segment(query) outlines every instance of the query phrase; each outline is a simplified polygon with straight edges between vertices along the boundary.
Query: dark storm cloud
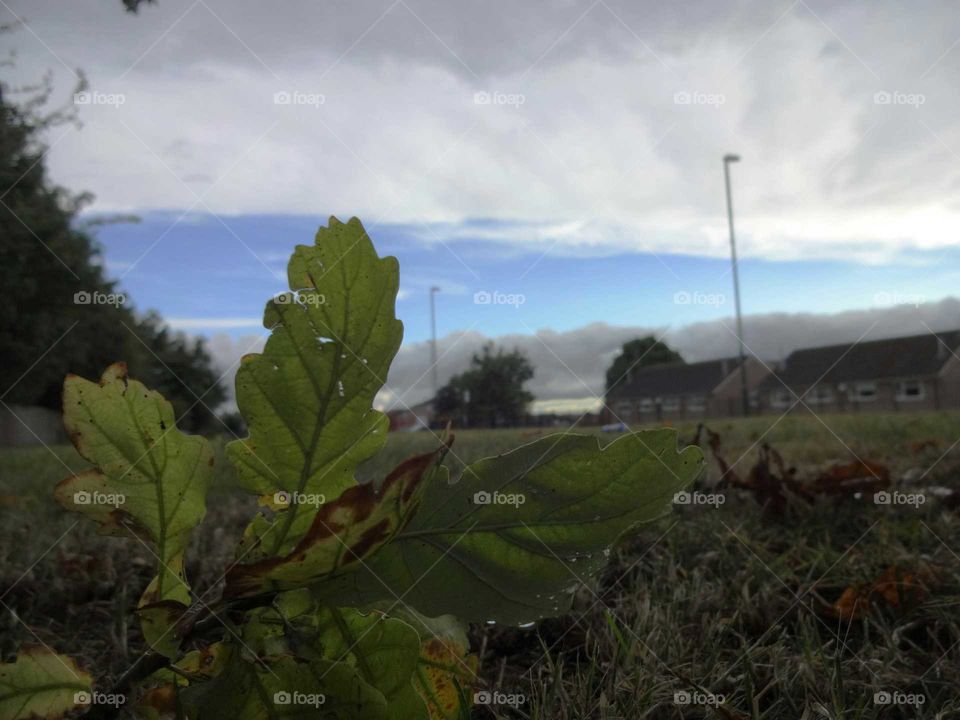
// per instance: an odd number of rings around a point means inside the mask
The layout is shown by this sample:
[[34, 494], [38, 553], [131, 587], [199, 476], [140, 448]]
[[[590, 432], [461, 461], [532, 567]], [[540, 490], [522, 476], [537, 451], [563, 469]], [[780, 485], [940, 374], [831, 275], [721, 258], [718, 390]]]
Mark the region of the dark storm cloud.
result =
[[[12, 36], [25, 80], [53, 67], [64, 91], [70, 82], [68, 68], [84, 67], [95, 90], [124, 94], [120, 108], [92, 104], [82, 110], [87, 128], [58, 141], [49, 156], [53, 174], [96, 193], [95, 209], [123, 211], [199, 206], [217, 213], [272, 212], [334, 213], [447, 228], [455, 229], [475, 217], [537, 230], [501, 234], [500, 242], [554, 248], [722, 254], [724, 225], [719, 157], [735, 149], [745, 160], [735, 171], [744, 256], [840, 258], [887, 263], [917, 250], [945, 248], [959, 235], [960, 102], [952, 83], [960, 68], [960, 18], [950, 3], [838, 2], [498, 2], [421, 0], [263, 3], [250, 0], [164, 0], [132, 16], [101, 0], [66, 3], [11, 1], [8, 6], [30, 26]], [[275, 94], [297, 92], [315, 101], [278, 105]]]

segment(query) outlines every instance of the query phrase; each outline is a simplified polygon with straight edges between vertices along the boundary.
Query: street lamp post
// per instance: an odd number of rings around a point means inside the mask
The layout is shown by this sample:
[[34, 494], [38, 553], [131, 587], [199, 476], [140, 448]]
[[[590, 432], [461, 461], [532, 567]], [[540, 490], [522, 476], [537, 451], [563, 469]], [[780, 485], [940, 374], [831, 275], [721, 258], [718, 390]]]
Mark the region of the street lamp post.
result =
[[430, 290], [431, 333], [431, 360], [432, 382], [433, 398], [436, 399], [438, 388], [437, 365], [436, 317], [435, 306], [435, 294], [440, 291], [440, 287], [432, 286]]
[[740, 156], [733, 154], [728, 154], [723, 157], [728, 219], [735, 304], [740, 372], [743, 416], [749, 415], [749, 402], [743, 335], [737, 259], [734, 226], [729, 164], [740, 161]]

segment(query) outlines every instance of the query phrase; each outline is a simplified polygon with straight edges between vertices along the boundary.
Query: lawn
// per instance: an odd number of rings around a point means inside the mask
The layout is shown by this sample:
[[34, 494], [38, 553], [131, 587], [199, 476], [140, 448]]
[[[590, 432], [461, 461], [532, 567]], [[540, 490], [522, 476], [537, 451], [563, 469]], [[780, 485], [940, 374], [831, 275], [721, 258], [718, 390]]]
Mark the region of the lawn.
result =
[[[473, 717], [558, 718], [847, 718], [960, 717], [960, 515], [930, 494], [922, 505], [876, 505], [871, 497], [790, 501], [784, 515], [764, 513], [750, 492], [727, 489], [722, 505], [677, 505], [667, 517], [637, 530], [611, 554], [609, 567], [598, 581], [577, 590], [573, 614], [526, 628], [475, 626], [471, 630], [473, 649], [479, 656], [482, 687], [516, 703], [476, 706]], [[50, 498], [55, 482], [85, 466], [70, 447], [0, 450], [0, 591], [3, 595], [0, 650], [10, 660], [20, 645], [43, 643], [75, 657], [102, 680], [122, 673], [143, 649], [136, 621], [127, 613], [150, 578], [153, 558], [135, 543], [96, 536], [89, 521], [60, 509]], [[745, 477], [763, 441], [777, 448], [799, 477], [808, 477], [831, 463], [863, 458], [887, 465], [904, 491], [924, 492], [935, 486], [960, 487], [960, 414], [932, 413], [922, 414], [765, 418], [717, 421], [710, 426], [721, 435], [723, 456]], [[214, 599], [232, 547], [255, 507], [255, 500], [235, 497], [227, 464], [221, 463], [204, 528], [196, 533], [187, 573], [205, 601]], [[547, 434], [541, 430], [461, 431], [448, 459], [452, 469]], [[848, 587], [871, 584], [891, 566], [912, 585], [892, 602], [875, 601], [849, 618], [830, 610]], [[392, 434], [384, 452], [361, 470], [363, 480], [379, 477], [405, 457], [436, 444], [432, 433]], [[713, 461], [700, 487], [707, 493], [720, 475]], [[677, 428], [683, 443], [694, 437], [692, 424]]]

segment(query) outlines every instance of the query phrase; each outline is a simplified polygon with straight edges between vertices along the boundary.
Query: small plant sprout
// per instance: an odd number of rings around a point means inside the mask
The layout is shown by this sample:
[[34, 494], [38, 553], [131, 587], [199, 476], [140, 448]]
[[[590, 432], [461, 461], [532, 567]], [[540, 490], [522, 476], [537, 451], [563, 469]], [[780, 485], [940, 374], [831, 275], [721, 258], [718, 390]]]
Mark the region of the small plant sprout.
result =
[[596, 436], [562, 434], [543, 437], [507, 453], [475, 462], [453, 479], [443, 461], [456, 450], [453, 434], [438, 440], [435, 449], [406, 460], [377, 482], [357, 483], [357, 467], [384, 448], [389, 420], [372, 406], [402, 341], [403, 327], [394, 312], [400, 271], [395, 257], [379, 258], [360, 221], [330, 219], [311, 245], [297, 245], [288, 265], [289, 291], [267, 301], [263, 323], [271, 333], [261, 353], [244, 356], [236, 377], [236, 400], [250, 435], [227, 445], [226, 457], [236, 470], [236, 491], [259, 497], [261, 509], [251, 518], [222, 584], [202, 593], [191, 587], [183, 569], [192, 531], [203, 521], [215, 458], [208, 440], [178, 431], [170, 402], [130, 377], [121, 362], [107, 368], [98, 383], [70, 375], [63, 386], [64, 422], [74, 445], [92, 468], [61, 481], [54, 494], [59, 503], [99, 524], [100, 531], [149, 547], [156, 566], [135, 607], [147, 649], [112, 687], [101, 688], [71, 659], [48, 650], [23, 649], [14, 663], [0, 666], [0, 716], [6, 720], [61, 717], [76, 707], [87, 707], [87, 717], [116, 717], [128, 711], [142, 717], [247, 720], [288, 717], [424, 720], [468, 717], [474, 699], [476, 663], [465, 634], [467, 623], [528, 624], [569, 611], [577, 586], [590, 582], [606, 563], [611, 546], [636, 525], [661, 517], [701, 471], [704, 459], [696, 446], [678, 451], [675, 431], [660, 429], [626, 434], [602, 448]]

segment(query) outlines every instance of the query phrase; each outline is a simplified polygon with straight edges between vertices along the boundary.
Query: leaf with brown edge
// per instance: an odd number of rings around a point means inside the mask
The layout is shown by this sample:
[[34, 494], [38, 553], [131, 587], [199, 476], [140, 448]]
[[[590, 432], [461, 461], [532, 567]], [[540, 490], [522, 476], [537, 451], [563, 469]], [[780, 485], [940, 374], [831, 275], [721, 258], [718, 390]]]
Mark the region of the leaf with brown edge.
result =
[[158, 717], [171, 716], [177, 711], [177, 690], [172, 681], [147, 690], [141, 696], [137, 706], [138, 712], [149, 717]]
[[[360, 220], [353, 218], [345, 224], [332, 216], [327, 227], [318, 228], [314, 244], [296, 246], [287, 268], [289, 291], [267, 302], [263, 325], [271, 331], [262, 353], [246, 355], [236, 373], [236, 402], [249, 427], [249, 437], [227, 444], [227, 454], [236, 469], [240, 487], [261, 497], [279, 492], [325, 496], [328, 501], [354, 485], [357, 465], [377, 454], [385, 443], [389, 423], [385, 415], [371, 407], [400, 345], [404, 328], [394, 313], [399, 281], [397, 258], [379, 257]], [[294, 504], [278, 515], [278, 523], [252, 550], [254, 559], [289, 553], [309, 530], [313, 509]]]
[[219, 675], [223, 670], [229, 658], [230, 649], [226, 643], [219, 641], [187, 653], [174, 664], [157, 670], [149, 676], [149, 681], [158, 681], [168, 685], [176, 684], [184, 687], [192, 682], [205, 681]]
[[229, 657], [228, 648], [221, 642], [215, 642], [206, 647], [189, 652], [174, 666], [188, 676], [205, 677], [214, 677], [222, 671]]
[[4, 720], [18, 720], [37, 719], [50, 720], [63, 717], [67, 711], [89, 703], [92, 686], [91, 676], [82, 670], [73, 659], [41, 647], [30, 647], [22, 650], [13, 663], [0, 664], [0, 717]]
[[[212, 478], [213, 453], [207, 439], [184, 434], [176, 428], [173, 407], [160, 394], [129, 378], [123, 362], [109, 366], [97, 384], [73, 375], [66, 377], [63, 396], [64, 424], [77, 451], [95, 467], [61, 481], [55, 489], [55, 499], [67, 509], [84, 513], [99, 523], [103, 534], [133, 537], [148, 546], [157, 559], [157, 574], [141, 596], [140, 607], [158, 605], [173, 617], [190, 603], [190, 592], [183, 573], [184, 555], [192, 531], [204, 518], [206, 494]], [[157, 651], [169, 656], [175, 655], [177, 640], [171, 636], [164, 612], [148, 611], [143, 618], [144, 637]]]
[[446, 473], [439, 464], [454, 439], [450, 438], [448, 444], [437, 450], [408, 459], [402, 463], [377, 487], [372, 482], [348, 488], [334, 501], [322, 505], [316, 514], [307, 533], [289, 554], [234, 566], [227, 573], [224, 597], [233, 598], [259, 594], [265, 592], [297, 589], [322, 580], [334, 573], [348, 571], [391, 540], [404, 526], [420, 503], [426, 477], [432, 473]]
[[476, 656], [467, 654], [465, 647], [451, 640], [433, 636], [422, 643], [415, 684], [417, 690], [427, 705], [431, 720], [453, 720], [470, 716], [471, 690], [475, 682], [478, 661]]

